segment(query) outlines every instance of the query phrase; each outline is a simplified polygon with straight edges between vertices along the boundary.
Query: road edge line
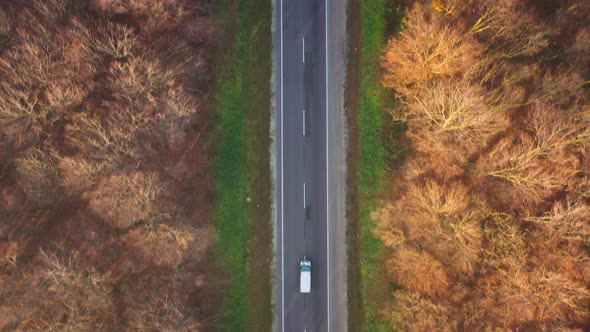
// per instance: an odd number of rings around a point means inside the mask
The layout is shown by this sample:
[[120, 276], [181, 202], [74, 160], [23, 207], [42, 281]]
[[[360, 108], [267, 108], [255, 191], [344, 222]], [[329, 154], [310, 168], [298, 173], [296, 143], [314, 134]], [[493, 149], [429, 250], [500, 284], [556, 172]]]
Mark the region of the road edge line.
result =
[[280, 0], [280, 51], [280, 81], [281, 79], [280, 88], [280, 115], [281, 119], [280, 130], [280, 141], [281, 151], [280, 155], [281, 169], [281, 331], [285, 332], [284, 300], [285, 302], [284, 295], [284, 182], [283, 171], [284, 161], [283, 138], [283, 124], [284, 120], [283, 115], [283, 53], [283, 1]]
[[329, 12], [328, 0], [325, 0], [325, 84], [326, 106], [326, 202], [327, 208], [326, 213], [326, 227], [327, 231], [326, 235], [327, 257], [327, 331], [330, 332], [330, 323], [331, 319], [330, 312], [330, 242], [330, 210], [329, 179], [329, 105], [329, 78], [328, 41], [328, 10]]

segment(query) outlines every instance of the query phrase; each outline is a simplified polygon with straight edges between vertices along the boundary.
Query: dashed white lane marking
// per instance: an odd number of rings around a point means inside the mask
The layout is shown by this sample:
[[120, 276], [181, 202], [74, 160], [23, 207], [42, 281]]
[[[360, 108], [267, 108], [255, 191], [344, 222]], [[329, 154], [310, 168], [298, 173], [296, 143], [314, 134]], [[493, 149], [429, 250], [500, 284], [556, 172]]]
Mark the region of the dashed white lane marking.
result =
[[306, 184], [304, 181], [303, 186], [303, 206], [305, 210], [306, 204]]
[[305, 110], [304, 108], [302, 112], [303, 120], [303, 136], [306, 136], [306, 123]]

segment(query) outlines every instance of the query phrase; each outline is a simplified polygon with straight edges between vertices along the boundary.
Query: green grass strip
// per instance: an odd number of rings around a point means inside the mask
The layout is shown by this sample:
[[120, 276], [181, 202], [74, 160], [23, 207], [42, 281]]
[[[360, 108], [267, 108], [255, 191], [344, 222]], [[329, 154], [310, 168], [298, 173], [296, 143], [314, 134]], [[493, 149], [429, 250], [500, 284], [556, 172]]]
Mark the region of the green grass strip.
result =
[[385, 150], [382, 143], [381, 130], [383, 126], [383, 90], [380, 84], [378, 75], [379, 61], [385, 42], [384, 34], [385, 24], [385, 0], [362, 0], [361, 4], [362, 18], [362, 57], [363, 61], [361, 90], [360, 113], [361, 163], [360, 172], [360, 194], [364, 196], [375, 194], [381, 189], [381, 174], [385, 165]]
[[[216, 58], [212, 60], [217, 79], [217, 92], [215, 98], [217, 112], [212, 118], [216, 131], [219, 135], [215, 157], [215, 178], [217, 197], [217, 216], [218, 238], [215, 260], [229, 275], [230, 280], [216, 318], [215, 325], [217, 330], [227, 331], [271, 330], [272, 314], [270, 284], [270, 266], [256, 261], [257, 273], [251, 273], [252, 253], [270, 263], [271, 247], [260, 240], [272, 236], [267, 213], [270, 199], [269, 149], [271, 49], [272, 38], [270, 29], [272, 9], [270, 0], [220, 0], [216, 5], [216, 14], [219, 24]], [[258, 234], [253, 234], [253, 229], [257, 229]]]
[[252, 175], [246, 164], [247, 152], [247, 140], [246, 115], [244, 109], [248, 96], [245, 95], [245, 83], [244, 79], [247, 75], [249, 54], [250, 36], [253, 28], [250, 22], [249, 0], [227, 0], [218, 6], [226, 13], [220, 13], [223, 29], [228, 30], [221, 33], [222, 38], [233, 40], [233, 46], [223, 53], [223, 59], [219, 61], [217, 103], [220, 111], [218, 127], [221, 135], [217, 148], [215, 159], [215, 179], [218, 198], [217, 213], [218, 240], [217, 249], [218, 260], [229, 272], [231, 280], [230, 287], [227, 291], [218, 315], [217, 326], [224, 331], [243, 331], [249, 325], [248, 286], [248, 252], [251, 236], [251, 222], [246, 199], [251, 186]]
[[383, 140], [385, 92], [380, 82], [379, 67], [379, 61], [386, 43], [385, 35], [387, 0], [361, 0], [362, 39], [362, 54], [361, 93], [359, 109], [359, 119], [361, 154], [359, 181], [361, 229], [361, 270], [363, 302], [365, 317], [365, 329], [370, 332], [377, 331], [391, 331], [392, 327], [383, 318], [380, 312], [385, 304], [384, 291], [388, 289], [388, 284], [383, 267], [386, 253], [384, 244], [372, 234], [376, 224], [369, 214], [377, 207], [378, 201], [377, 196], [382, 192], [383, 173], [386, 167], [386, 152]]

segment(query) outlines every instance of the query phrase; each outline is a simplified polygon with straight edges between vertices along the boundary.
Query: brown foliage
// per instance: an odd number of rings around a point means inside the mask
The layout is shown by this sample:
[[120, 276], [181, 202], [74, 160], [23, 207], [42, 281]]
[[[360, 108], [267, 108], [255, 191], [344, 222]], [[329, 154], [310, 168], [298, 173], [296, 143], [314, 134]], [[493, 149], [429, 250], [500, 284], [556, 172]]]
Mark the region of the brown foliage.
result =
[[[491, 311], [487, 313], [492, 320], [504, 325], [520, 324], [537, 321], [542, 322], [540, 326], [550, 327], [557, 317], [562, 317], [565, 321], [578, 320], [589, 315], [586, 307], [589, 303], [590, 293], [585, 285], [571, 280], [560, 272], [550, 272], [542, 269], [533, 271], [509, 271], [511, 273], [491, 274], [481, 279], [479, 287], [482, 292], [482, 300], [476, 304]], [[515, 311], [520, 314], [515, 316]]]
[[393, 88], [402, 95], [410, 91], [415, 91], [433, 79], [453, 77], [459, 75], [468, 75], [478, 64], [478, 57], [482, 55], [483, 49], [476, 40], [446, 24], [439, 14], [432, 11], [425, 5], [418, 3], [407, 12], [402, 23], [404, 27], [398, 36], [390, 40], [382, 61], [383, 66], [386, 70], [383, 81], [385, 86]]
[[[139, 25], [149, 35], [169, 28], [180, 23], [185, 24], [187, 19], [191, 18], [191, 13], [208, 10], [206, 2], [191, 2], [167, 0], [90, 0], [90, 6], [102, 15], [109, 16], [119, 15], [120, 16], [128, 16], [133, 19], [133, 23]], [[203, 26], [204, 29], [211, 30], [211, 26]], [[204, 16], [197, 20], [207, 20]], [[198, 33], [201, 37], [203, 33]], [[206, 37], [211, 37], [207, 34]]]
[[402, 107], [391, 112], [395, 120], [407, 122], [406, 136], [411, 142], [414, 152], [395, 183], [399, 193], [373, 216], [379, 220], [375, 233], [392, 252], [387, 268], [392, 279], [402, 287], [393, 294], [394, 302], [383, 312], [398, 329], [411, 331], [442, 330], [490, 331], [495, 330], [579, 331], [588, 329], [590, 318], [590, 193], [590, 108], [586, 85], [590, 79], [587, 32], [590, 7], [575, 1], [561, 1], [545, 7], [529, 1], [487, 1], [437, 0], [416, 3], [408, 11], [399, 35], [391, 39], [383, 56], [384, 86], [394, 89]]
[[21, 330], [66, 331], [95, 330], [105, 329], [111, 312], [111, 296], [108, 281], [108, 276], [101, 273], [92, 268], [85, 268], [80, 256], [67, 254], [63, 252], [58, 254], [50, 253], [41, 250], [35, 261], [34, 268], [18, 279], [13, 276], [6, 280], [4, 286], [0, 292], [3, 298], [3, 314], [0, 320], [0, 326], [7, 327], [17, 322]]
[[524, 206], [531, 208], [541, 203], [547, 198], [564, 189], [581, 170], [581, 161], [576, 151], [583, 151], [590, 137], [590, 128], [585, 120], [575, 110], [562, 112], [543, 105], [536, 105], [532, 107], [530, 113], [530, 124], [523, 126], [530, 133], [517, 131], [517, 135], [500, 140], [496, 146], [477, 163], [485, 175], [506, 181], [510, 186], [502, 186], [506, 201], [512, 201], [513, 208]]
[[197, 91], [194, 85], [209, 86], [210, 74], [206, 59], [213, 30], [208, 17], [210, 8], [206, 1], [112, 1], [37, 0], [1, 3], [0, 8], [0, 246], [0, 330], [48, 331], [173, 330], [191, 331], [208, 328], [212, 312], [211, 297], [219, 286], [211, 287], [204, 272], [205, 258], [215, 236], [209, 224], [211, 214], [208, 150], [204, 119], [200, 114], [200, 103], [207, 91]]
[[549, 38], [551, 34], [554, 34], [556, 29], [551, 25], [542, 23], [541, 19], [531, 6], [527, 6], [525, 2], [514, 0], [502, 0], [498, 1], [483, 1], [476, 3], [474, 8], [476, 21], [470, 28], [469, 32], [484, 40], [486, 45], [496, 54], [509, 58], [520, 56], [532, 56], [544, 50], [549, 44]]
[[448, 278], [441, 264], [426, 252], [420, 252], [413, 249], [402, 247], [395, 252], [389, 264], [388, 270], [392, 273], [395, 282], [402, 284], [410, 291], [427, 295], [433, 297], [441, 297], [447, 294], [448, 283]]
[[[432, 169], [436, 172], [437, 163], [444, 164], [444, 170], [449, 170], [454, 167], [461, 167], [467, 162], [470, 155], [482, 149], [492, 137], [506, 128], [508, 121], [506, 114], [506, 108], [498, 102], [498, 98], [490, 94], [479, 86], [470, 84], [464, 81], [459, 83], [447, 80], [435, 82], [425, 87], [418, 93], [407, 93], [403, 99], [405, 105], [404, 112], [396, 118], [406, 121], [408, 125], [407, 135], [412, 141], [414, 151], [431, 160]], [[447, 176], [452, 177], [458, 171], [449, 171]]]
[[466, 188], [457, 183], [449, 187], [443, 187], [432, 181], [428, 181], [424, 184], [410, 182], [401, 199], [380, 216], [382, 222], [377, 230], [381, 238], [392, 247], [403, 242], [402, 241], [419, 246], [420, 250], [426, 251], [446, 266], [451, 267], [462, 275], [461, 279], [469, 279], [472, 274], [479, 259], [483, 236], [479, 224], [481, 214], [470, 198]]
[[54, 159], [51, 155], [52, 151], [46, 152], [40, 149], [32, 149], [24, 156], [16, 160], [16, 168], [19, 175], [18, 179], [20, 188], [25, 192], [29, 201], [40, 206], [53, 204], [59, 200], [60, 190], [58, 183], [58, 176], [56, 165]]
[[484, 186], [496, 184], [502, 190], [494, 194], [498, 196], [505, 195], [505, 197], [498, 197], [512, 209], [521, 207], [532, 208], [542, 203], [545, 199], [561, 190], [567, 183], [570, 177], [575, 174], [576, 169], [572, 167], [557, 168], [551, 159], [547, 159], [541, 147], [529, 139], [520, 142], [514, 138], [508, 138], [502, 140], [491, 152], [483, 157], [477, 164], [481, 166], [483, 175], [501, 180], [500, 184], [489, 180], [484, 182]]
[[579, 72], [588, 72], [588, 68], [590, 63], [590, 44], [586, 41], [590, 40], [590, 28], [586, 27], [577, 32], [575, 37], [574, 42], [570, 48], [566, 52], [568, 59], [568, 63], [572, 64]]
[[159, 212], [156, 200], [163, 189], [155, 174], [137, 173], [112, 175], [101, 179], [95, 190], [87, 194], [89, 207], [96, 214], [101, 216], [107, 223], [111, 224], [115, 227], [123, 229], [132, 225], [137, 221], [141, 221], [149, 223], [158, 218], [158, 213], [163, 213], [164, 211]]
[[447, 307], [435, 303], [428, 298], [415, 293], [410, 293], [403, 291], [396, 294], [395, 304], [398, 309], [394, 309], [390, 317], [391, 320], [397, 329], [405, 331], [442, 331], [449, 332], [457, 330], [457, 321], [449, 313]]

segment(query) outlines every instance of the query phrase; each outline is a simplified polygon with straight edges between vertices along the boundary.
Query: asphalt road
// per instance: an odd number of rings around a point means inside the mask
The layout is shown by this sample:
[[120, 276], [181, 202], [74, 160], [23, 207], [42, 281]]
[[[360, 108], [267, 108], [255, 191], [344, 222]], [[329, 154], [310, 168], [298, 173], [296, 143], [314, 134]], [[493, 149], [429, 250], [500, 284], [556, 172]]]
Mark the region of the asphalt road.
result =
[[[275, 7], [276, 108], [277, 216], [277, 331], [346, 331], [347, 315], [346, 306], [345, 183], [345, 134], [343, 100], [346, 46], [345, 36], [346, 0], [276, 0]], [[299, 289], [299, 263], [305, 255], [312, 261], [312, 290], [310, 294], [300, 294]]]

